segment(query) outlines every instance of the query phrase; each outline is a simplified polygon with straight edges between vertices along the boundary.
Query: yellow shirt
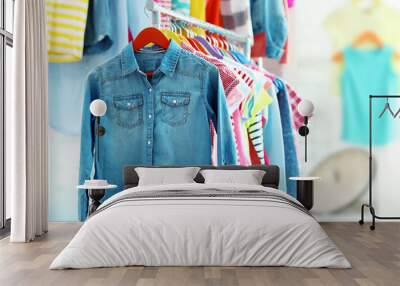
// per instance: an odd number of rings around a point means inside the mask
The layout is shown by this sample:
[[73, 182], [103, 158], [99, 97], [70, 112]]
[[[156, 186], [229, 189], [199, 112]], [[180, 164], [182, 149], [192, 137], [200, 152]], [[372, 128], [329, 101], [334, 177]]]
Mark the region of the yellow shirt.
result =
[[335, 50], [340, 50], [352, 44], [353, 41], [362, 33], [366, 31], [371, 31], [376, 33], [382, 39], [385, 44], [389, 45], [395, 49], [400, 51], [400, 10], [388, 6], [384, 4], [379, 4], [369, 9], [365, 9], [358, 5], [349, 2], [329, 15], [325, 21], [325, 26], [332, 39], [333, 45]]
[[190, 14], [191, 16], [201, 20], [205, 21], [206, 17], [206, 1], [204, 0], [191, 0], [190, 3]]
[[71, 62], [80, 61], [82, 58], [84, 45], [84, 37], [86, 25], [89, 0], [46, 0], [47, 27], [48, 41], [48, 56], [49, 62]]
[[[205, 21], [206, 19], [206, 0], [191, 0], [190, 3], [190, 16], [191, 16], [200, 20]], [[202, 29], [198, 28], [192, 28], [194, 32], [200, 35], [204, 35], [204, 31]]]
[[[385, 44], [390, 46], [400, 52], [400, 10], [381, 3], [368, 9], [363, 8], [361, 5], [354, 4], [350, 1], [333, 12], [327, 17], [324, 24], [326, 29], [330, 35], [334, 50], [339, 51], [351, 45], [359, 35], [366, 31], [371, 31], [377, 34]], [[333, 70], [334, 84], [333, 89], [335, 94], [340, 94], [340, 88], [338, 84], [338, 79], [343, 70], [343, 63], [334, 64]], [[400, 61], [395, 61], [394, 66], [398, 74], [400, 70]]]

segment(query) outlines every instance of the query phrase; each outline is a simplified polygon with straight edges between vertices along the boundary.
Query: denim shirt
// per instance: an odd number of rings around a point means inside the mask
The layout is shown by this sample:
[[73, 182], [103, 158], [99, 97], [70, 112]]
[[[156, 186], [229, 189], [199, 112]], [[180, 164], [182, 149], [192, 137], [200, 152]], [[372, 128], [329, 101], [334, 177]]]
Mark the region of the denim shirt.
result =
[[[95, 167], [95, 178], [107, 179], [110, 183], [117, 184], [120, 188], [113, 192], [107, 192], [106, 198], [122, 189], [122, 169], [127, 164], [150, 165], [204, 165], [211, 164], [211, 146], [210, 121], [212, 121], [217, 130], [218, 165], [236, 164], [236, 151], [224, 92], [218, 71], [215, 66], [196, 56], [180, 48], [175, 42], [171, 41], [167, 51], [146, 48], [144, 52], [135, 53], [131, 45], [126, 46], [120, 54], [92, 71], [87, 80], [83, 107], [81, 139], [80, 184], [91, 177], [93, 163]], [[106, 128], [105, 136], [100, 137], [99, 162], [94, 162], [94, 118], [89, 111], [89, 104], [98, 97], [107, 103], [107, 111], [100, 124]], [[83, 191], [79, 195], [79, 216], [82, 221], [86, 217], [87, 207], [87, 193]], [[155, 71], [150, 81], [144, 74], [148, 71]]]
[[115, 21], [112, 16], [111, 10], [112, 0], [89, 0], [89, 6], [86, 26], [84, 40], [84, 54], [95, 54], [103, 52], [109, 49], [113, 44], [114, 40], [113, 29], [113, 21]]

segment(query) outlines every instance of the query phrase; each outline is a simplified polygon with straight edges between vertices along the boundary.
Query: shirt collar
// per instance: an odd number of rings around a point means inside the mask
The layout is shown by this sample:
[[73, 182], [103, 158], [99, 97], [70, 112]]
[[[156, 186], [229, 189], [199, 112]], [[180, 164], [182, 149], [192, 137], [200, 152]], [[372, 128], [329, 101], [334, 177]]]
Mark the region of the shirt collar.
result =
[[[171, 40], [167, 50], [166, 51], [160, 65], [159, 70], [168, 76], [172, 76], [175, 71], [179, 58], [181, 52], [181, 48], [172, 40]], [[135, 53], [133, 49], [132, 44], [128, 44], [122, 51], [122, 63], [121, 61], [122, 69], [122, 75], [126, 75], [140, 69], [136, 60]]]

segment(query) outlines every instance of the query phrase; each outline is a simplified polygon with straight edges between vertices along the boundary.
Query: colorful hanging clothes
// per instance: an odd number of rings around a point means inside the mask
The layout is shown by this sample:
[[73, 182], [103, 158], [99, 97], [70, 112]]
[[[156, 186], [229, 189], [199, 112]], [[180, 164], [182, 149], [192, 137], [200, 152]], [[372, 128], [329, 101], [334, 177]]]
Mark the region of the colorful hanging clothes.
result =
[[[215, 65], [219, 71], [226, 96], [234, 136], [238, 162], [241, 165], [251, 165], [251, 160], [249, 156], [249, 145], [244, 142], [243, 138], [247, 138], [247, 133], [244, 131], [239, 107], [243, 100], [250, 96], [253, 91], [252, 88], [254, 80], [248, 79], [251, 77], [243, 71], [236, 68], [231, 68], [221, 60], [215, 58], [201, 53], [188, 46], [183, 43], [182, 48], [202, 58]], [[213, 145], [213, 163], [215, 164], [217, 155], [216, 148], [217, 150], [215, 142]], [[211, 128], [213, 138], [216, 138], [214, 129]], [[248, 80], [246, 84], [244, 78]]]
[[[304, 123], [304, 117], [300, 114], [298, 110], [298, 106], [302, 100], [298, 95], [296, 91], [286, 82], [285, 81], [285, 85], [288, 95], [290, 107], [291, 109], [293, 126], [296, 130], [300, 128]], [[253, 64], [249, 64], [251, 65], [247, 65], [247, 66], [252, 68], [253, 69], [263, 73], [264, 75], [272, 80], [276, 80], [276, 76], [273, 74], [264, 69], [259, 67], [260, 66]], [[279, 80], [283, 81], [282, 79]]]
[[[238, 157], [240, 162], [254, 162], [250, 156], [251, 151], [250, 146], [248, 143], [249, 135], [249, 128], [254, 124], [258, 124], [255, 118], [256, 118], [259, 112], [265, 110], [268, 105], [272, 103], [271, 97], [269, 94], [272, 83], [269, 79], [262, 74], [254, 70], [252, 70], [243, 65], [228, 59], [225, 59], [248, 85], [251, 90], [251, 94], [247, 97], [240, 99], [239, 111], [235, 111], [232, 118], [233, 123], [233, 127], [239, 155]], [[266, 158], [265, 153], [257, 153], [260, 158], [256, 162], [267, 162], [269, 158]], [[253, 148], [255, 143], [259, 146], [258, 138], [253, 138]], [[261, 132], [260, 136], [263, 141], [263, 136]], [[264, 111], [265, 119], [267, 113]]]
[[[342, 137], [346, 142], [365, 146], [369, 145], [369, 95], [386, 95], [395, 94], [397, 90], [398, 78], [393, 69], [393, 64], [394, 52], [392, 48], [387, 47], [370, 50], [358, 50], [351, 47], [344, 50], [344, 71], [341, 78], [342, 98], [342, 112], [343, 116], [342, 125]], [[373, 144], [378, 145], [384, 145], [390, 143], [397, 135], [397, 131], [394, 127], [394, 119], [388, 110], [381, 118], [377, 118], [385, 106], [386, 100], [376, 100], [373, 106], [374, 110], [373, 117]], [[400, 109], [397, 102], [390, 101], [391, 107], [395, 112]]]
[[242, 102], [240, 107], [243, 125], [245, 126], [248, 135], [247, 136], [250, 140], [255, 151], [258, 157], [258, 161], [263, 165], [267, 160], [265, 157], [263, 141], [262, 122], [263, 115], [268, 116], [264, 111], [268, 105], [272, 103], [272, 99], [269, 94], [272, 84], [272, 82], [261, 74], [259, 73], [253, 73], [254, 81], [252, 94]]
[[89, 0], [76, 1], [64, 0], [46, 0], [46, 8], [48, 33], [48, 58], [49, 62], [74, 62], [82, 60], [84, 45], [84, 38], [87, 19]]
[[195, 50], [191, 47], [183, 43], [182, 48], [185, 50], [189, 51], [195, 55], [206, 60], [216, 66], [220, 74], [220, 76], [224, 89], [226, 95], [229, 114], [232, 114], [237, 107], [240, 103], [236, 102], [242, 100], [250, 94], [251, 89], [244, 85], [243, 80], [232, 70], [222, 61], [216, 58], [204, 54]]
[[[219, 73], [215, 66], [179, 47], [174, 41], [170, 41], [168, 49], [161, 52], [155, 47], [145, 48], [139, 53], [135, 53], [131, 45], [127, 45], [120, 54], [94, 69], [88, 76], [84, 98], [82, 125], [81, 144], [80, 184], [91, 177], [93, 164], [96, 170], [95, 178], [103, 178], [120, 186], [115, 191], [108, 193], [106, 197], [121, 190], [122, 183], [120, 173], [124, 165], [135, 164], [160, 165], [164, 164], [177, 165], [206, 165], [211, 163], [211, 149], [210, 120], [217, 129], [218, 165], [229, 165], [236, 164], [236, 150], [223, 88]], [[93, 155], [94, 141], [94, 120], [89, 111], [89, 104], [96, 98], [104, 100], [109, 108], [102, 120], [102, 124], [106, 129], [108, 135], [102, 138], [100, 147], [101, 161], [96, 160]], [[86, 192], [79, 192], [80, 220], [85, 219], [87, 212], [87, 199]], [[148, 71], [156, 71], [150, 80], [143, 74]]]
[[221, 8], [220, 10], [224, 27], [235, 32], [243, 35], [247, 35], [251, 37], [253, 36], [252, 19], [250, 13], [250, 0], [243, 0], [239, 1], [235, 0], [221, 0]]

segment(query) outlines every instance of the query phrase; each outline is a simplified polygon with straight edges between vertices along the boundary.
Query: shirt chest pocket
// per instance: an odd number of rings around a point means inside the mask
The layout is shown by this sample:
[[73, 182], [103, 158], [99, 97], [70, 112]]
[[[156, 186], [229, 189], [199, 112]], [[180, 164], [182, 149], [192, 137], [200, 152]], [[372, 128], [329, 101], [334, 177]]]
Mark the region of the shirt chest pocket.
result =
[[177, 126], [185, 124], [187, 121], [189, 113], [190, 93], [188, 92], [161, 92], [161, 107], [162, 115], [161, 113], [162, 121], [171, 126]]
[[120, 96], [114, 96], [113, 99], [114, 117], [116, 121], [116, 124], [122, 127], [127, 128], [133, 128], [143, 124], [143, 108], [144, 100], [142, 94], [132, 94], [134, 95]]

